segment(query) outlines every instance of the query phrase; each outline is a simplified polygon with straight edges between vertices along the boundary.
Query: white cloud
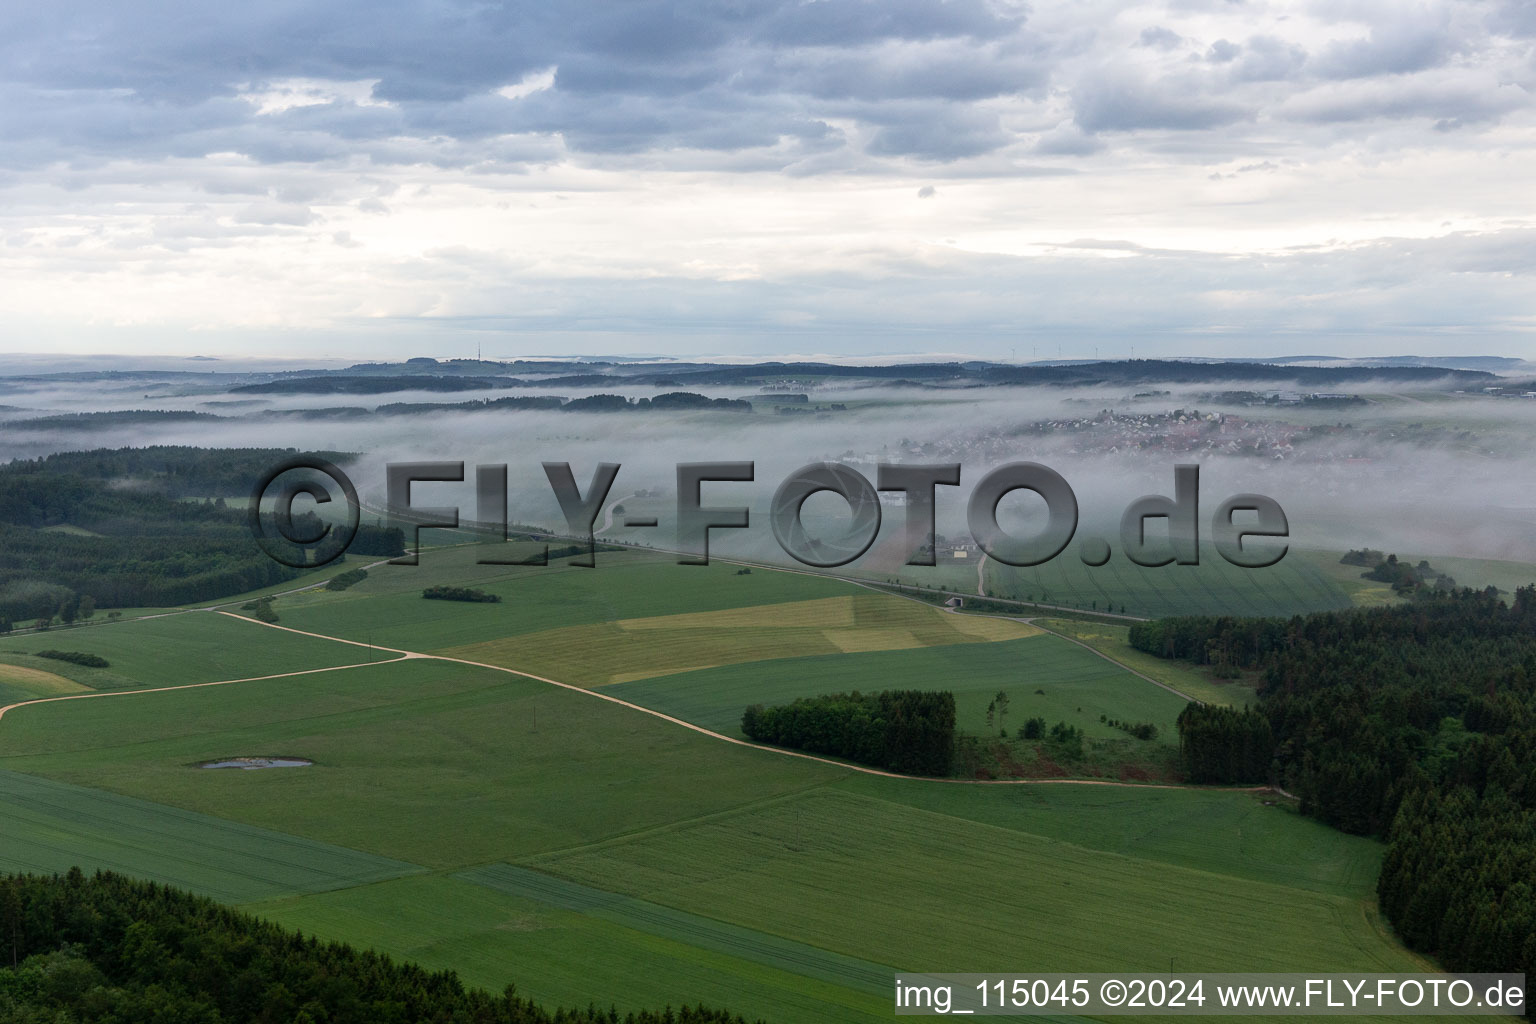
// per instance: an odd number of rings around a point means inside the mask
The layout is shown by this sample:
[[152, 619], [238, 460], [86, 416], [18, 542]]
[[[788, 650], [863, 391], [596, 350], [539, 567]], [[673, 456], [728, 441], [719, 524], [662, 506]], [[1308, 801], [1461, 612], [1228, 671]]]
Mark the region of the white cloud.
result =
[[373, 93], [380, 80], [376, 78], [348, 82], [301, 78], [284, 78], [255, 85], [246, 83], [236, 87], [236, 95], [253, 106], [257, 115], [272, 115], [303, 107], [322, 106], [339, 103], [347, 103], [361, 107], [389, 107], [393, 104], [375, 98]]
[[864, 351], [954, 330], [945, 343], [980, 352], [1031, 330], [1083, 338], [1128, 330], [1274, 349], [1261, 339], [1301, 329], [1408, 338], [1455, 323], [1481, 337], [1526, 340], [1529, 234], [1536, 212], [1527, 169], [1536, 153], [1536, 36], [1520, 6], [1450, 0], [1405, 8], [1396, 2], [1080, 3], [771, 2], [727, 11], [683, 3], [626, 13], [572, 6], [495, 9], [457, 0], [397, 4], [388, 19], [337, 8], [231, 8], [192, 29], [173, 7], [104, 3], [85, 34], [46, 10], [0, 44], [0, 314], [52, 337], [90, 339], [114, 322], [199, 332], [276, 330], [306, 353], [315, 338], [486, 330], [580, 337], [588, 351], [635, 338], [805, 338], [804, 346]]
[[542, 71], [526, 75], [516, 83], [500, 87], [495, 90], [496, 94], [510, 100], [518, 100], [536, 93], [550, 89], [554, 86], [557, 70], [554, 66]]

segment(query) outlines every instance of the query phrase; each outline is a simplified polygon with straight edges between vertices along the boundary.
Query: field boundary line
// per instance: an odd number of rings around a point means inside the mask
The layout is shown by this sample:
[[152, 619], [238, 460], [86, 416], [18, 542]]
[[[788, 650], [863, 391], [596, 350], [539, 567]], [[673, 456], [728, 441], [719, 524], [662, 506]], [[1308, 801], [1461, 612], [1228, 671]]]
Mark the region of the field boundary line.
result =
[[1086, 642], [1042, 624], [1034, 618], [1021, 618], [1016, 621], [1025, 622], [1086, 649], [1103, 659], [1134, 675], [1192, 703], [1202, 704], [1206, 703], [1177, 689], [1171, 685], [1158, 680], [1137, 670], [1101, 651]]
[[268, 675], [148, 688], [80, 693], [21, 701], [0, 707], [0, 719], [8, 712], [31, 705], [69, 700], [129, 696], [235, 684], [284, 678], [386, 664], [426, 657], [412, 652], [401, 652], [402, 656], [385, 660], [286, 672]]
[[[382, 647], [375, 648], [416, 658], [443, 661], [510, 674], [595, 698], [648, 715], [711, 738], [736, 746], [819, 763], [857, 773], [895, 779], [964, 785], [1093, 785], [1123, 788], [1246, 792], [1268, 792], [1270, 786], [1197, 786], [1167, 783], [1134, 783], [1111, 780], [1054, 778], [1044, 779], [963, 779], [908, 775], [842, 761], [794, 750], [755, 743], [726, 735], [662, 712], [591, 689], [508, 667], [461, 658]], [[357, 646], [370, 646], [364, 643], [269, 623], [227, 612], [220, 613], [256, 625], [320, 639], [326, 639]], [[1177, 694], [1176, 690], [1127, 668], [1137, 676]], [[1081, 645], [1099, 655], [1086, 644]]]

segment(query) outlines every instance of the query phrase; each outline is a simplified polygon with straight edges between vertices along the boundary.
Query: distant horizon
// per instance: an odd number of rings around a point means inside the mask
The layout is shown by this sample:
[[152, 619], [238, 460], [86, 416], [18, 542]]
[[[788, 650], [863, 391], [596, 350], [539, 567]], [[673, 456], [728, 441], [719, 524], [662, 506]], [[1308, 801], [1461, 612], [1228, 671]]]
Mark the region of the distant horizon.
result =
[[[959, 363], [1029, 366], [1050, 366], [1124, 362], [1134, 357], [1119, 356], [1013, 359], [952, 352], [938, 352], [883, 355], [849, 355], [833, 353], [798, 353], [754, 355], [577, 354], [569, 355], [545, 354], [462, 356], [437, 356], [424, 353], [361, 359], [335, 356], [230, 356], [100, 353], [80, 354], [0, 352], [0, 377], [46, 374], [118, 372], [243, 373], [284, 372], [305, 368], [332, 371], [365, 364], [403, 364], [412, 359], [431, 358], [441, 363], [483, 362], [488, 363], [543, 362], [589, 362], [595, 364], [701, 364], [740, 365], [810, 363], [845, 366], [878, 366]], [[1406, 353], [1375, 356], [1332, 355], [1313, 352], [1271, 356], [1205, 356], [1190, 354], [1136, 356], [1136, 361], [1205, 363], [1284, 364], [1421, 365], [1484, 369], [1516, 373], [1536, 372], [1536, 361], [1514, 356], [1483, 353], [1418, 355]]]

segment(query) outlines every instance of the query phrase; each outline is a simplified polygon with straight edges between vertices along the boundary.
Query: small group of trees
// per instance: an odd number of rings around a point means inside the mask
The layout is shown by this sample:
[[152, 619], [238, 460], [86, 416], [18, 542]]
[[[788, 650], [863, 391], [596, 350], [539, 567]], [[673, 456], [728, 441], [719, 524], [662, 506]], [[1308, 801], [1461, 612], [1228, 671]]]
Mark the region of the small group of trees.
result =
[[1442, 590], [1456, 589], [1456, 581], [1449, 575], [1434, 569], [1427, 560], [1421, 559], [1415, 566], [1400, 560], [1396, 554], [1386, 554], [1374, 549], [1365, 548], [1347, 552], [1340, 560], [1341, 564], [1363, 567], [1368, 570], [1361, 574], [1362, 578], [1391, 584], [1394, 590], [1401, 594], [1411, 593], [1426, 587]]
[[743, 714], [742, 731], [754, 741], [836, 756], [907, 774], [947, 777], [953, 771], [955, 742], [955, 701], [952, 692], [902, 690], [864, 694], [857, 691], [798, 699], [787, 705], [772, 707], [752, 704]]
[[1050, 727], [1046, 737], [1054, 753], [1072, 760], [1083, 758], [1085, 735], [1080, 728], [1061, 720]]
[[241, 606], [241, 609], [252, 613], [252, 617], [261, 622], [272, 624], [279, 621], [279, 616], [273, 609], [274, 596], [268, 596], [253, 601], [247, 602]]
[[472, 588], [439, 585], [425, 588], [422, 593], [423, 598], [433, 600], [442, 600], [477, 603], [497, 603], [501, 601], [501, 597], [496, 594]]
[[1149, 741], [1156, 739], [1159, 734], [1159, 728], [1153, 723], [1132, 723], [1110, 718], [1106, 715], [1100, 715], [1100, 721], [1112, 727], [1125, 732], [1137, 739]]
[[367, 570], [359, 568], [345, 571], [331, 578], [327, 583], [325, 589], [332, 591], [343, 591], [367, 578], [368, 574]]
[[36, 652], [37, 657], [63, 661], [87, 667], [100, 668], [110, 667], [110, 663], [105, 659], [97, 655], [83, 652], [48, 649]]
[[62, 601], [56, 613], [56, 619], [66, 625], [72, 625], [78, 620], [89, 619], [95, 615], [95, 598], [88, 594], [84, 595], [72, 593]]

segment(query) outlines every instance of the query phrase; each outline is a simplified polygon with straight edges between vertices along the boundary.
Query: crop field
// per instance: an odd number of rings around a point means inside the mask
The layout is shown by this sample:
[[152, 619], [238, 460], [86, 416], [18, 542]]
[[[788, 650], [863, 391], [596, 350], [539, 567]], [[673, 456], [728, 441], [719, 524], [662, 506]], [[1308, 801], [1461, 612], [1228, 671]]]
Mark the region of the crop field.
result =
[[996, 732], [985, 723], [985, 707], [999, 691], [1009, 694], [1010, 708], [1005, 726], [1016, 726], [1035, 716], [1080, 726], [1088, 736], [1115, 738], [1124, 735], [1099, 720], [1101, 714], [1118, 720], [1154, 722], [1165, 737], [1174, 736], [1174, 721], [1187, 702], [1058, 637], [1042, 634], [1012, 641], [845, 655], [830, 655], [750, 663], [643, 680], [605, 688], [605, 692], [732, 736], [739, 736], [742, 711], [749, 703], [784, 704], [797, 697], [839, 692], [906, 688], [927, 689], [941, 686], [956, 693], [958, 729], [980, 735]]
[[[342, 592], [312, 591], [280, 598], [275, 607], [286, 626], [359, 640], [407, 635], [416, 650], [441, 650], [506, 637], [587, 624], [847, 595], [847, 585], [808, 574], [760, 571], [738, 576], [736, 567], [717, 562], [707, 566], [679, 566], [673, 557], [643, 552], [598, 552], [596, 568], [574, 567], [556, 560], [547, 567], [476, 565], [477, 558], [524, 556], [530, 545], [493, 546], [478, 545], [424, 551], [418, 566], [379, 565], [366, 580]], [[501, 604], [480, 604], [422, 600], [421, 590], [440, 583], [481, 589], [502, 597]]]
[[[1334, 896], [1170, 866], [1150, 870], [1144, 859], [1091, 851], [1067, 842], [994, 826], [959, 828], [953, 815], [904, 806], [895, 814], [891, 802], [834, 789], [815, 792], [647, 835], [529, 860], [529, 866], [601, 888], [781, 934], [792, 934], [815, 945], [899, 967], [950, 962], [1021, 962], [1043, 971], [1074, 971], [1088, 952], [1104, 969], [1155, 970], [1169, 945], [1207, 970], [1233, 969], [1240, 962], [1259, 969], [1389, 969], [1405, 958], [1359, 945], [1370, 925], [1338, 924], [1350, 901]], [[1020, 920], [1051, 921], [1050, 929], [1018, 928]]]
[[[870, 1024], [889, 1019], [888, 998], [663, 935], [553, 905], [446, 874], [407, 877], [358, 889], [260, 903], [246, 908], [280, 923], [324, 936], [353, 936], [421, 963], [455, 970], [466, 983], [497, 990], [515, 978], [520, 993], [551, 1004], [615, 1004], [622, 1008], [694, 1002], [743, 1008], [781, 1022]], [[818, 959], [847, 960], [822, 950]], [[680, 915], [693, 922], [700, 915]]]
[[0, 771], [0, 871], [62, 872], [73, 866], [117, 871], [191, 889], [228, 902], [246, 902], [292, 892], [315, 892], [364, 885], [421, 870], [410, 864], [172, 807], [9, 771]]
[[[37, 705], [11, 712], [0, 722], [1, 766], [229, 817], [434, 868], [465, 866], [593, 841], [802, 789], [839, 774], [841, 769], [722, 743], [633, 710], [503, 673], [434, 661], [414, 660], [248, 684]], [[310, 768], [215, 772], [191, 767], [202, 760], [242, 755], [291, 755], [315, 761]], [[250, 624], [258, 639], [283, 634]]]
[[[0, 703], [78, 692], [87, 692], [90, 688], [76, 681], [46, 669], [29, 667], [24, 665], [0, 662]], [[35, 659], [40, 663], [49, 659]]]
[[773, 659], [1004, 641], [1038, 634], [1036, 627], [1003, 619], [982, 619], [952, 614], [912, 601], [876, 593], [858, 593], [808, 601], [748, 606], [735, 609], [634, 618], [555, 629], [441, 651], [445, 655], [517, 668], [587, 686], [599, 686], [737, 663], [757, 663]]
[[1106, 656], [1142, 674], [1159, 681], [1198, 701], [1239, 707], [1256, 703], [1256, 692], [1250, 680], [1220, 680], [1204, 670], [1182, 662], [1158, 658], [1136, 649], [1129, 644], [1129, 626], [1077, 620], [1044, 618], [1037, 620], [1043, 627], [1079, 641]]
[[[352, 590], [280, 597], [282, 624], [425, 653], [505, 642], [506, 665], [601, 687], [592, 694], [439, 658], [404, 658], [208, 612], [89, 628], [47, 645], [92, 650], [132, 687], [304, 672], [219, 686], [117, 694], [17, 707], [0, 719], [0, 866], [53, 870], [75, 863], [153, 877], [236, 902], [289, 926], [457, 971], [466, 981], [555, 1003], [612, 1003], [622, 1009], [704, 999], [768, 1021], [855, 1022], [889, 1018], [881, 971], [1008, 963], [1043, 970], [1167, 969], [1170, 952], [1181, 970], [1412, 970], [1416, 965], [1370, 913], [1379, 846], [1334, 832], [1247, 792], [1051, 784], [991, 785], [885, 778], [716, 739], [603, 698], [609, 694], [734, 735], [744, 705], [833, 690], [923, 686], [955, 689], [963, 728], [984, 728], [984, 706], [1000, 688], [1011, 694], [1010, 727], [1035, 714], [1113, 737], [1098, 715], [1170, 725], [1184, 702], [1078, 645], [1011, 620], [967, 617], [824, 578], [723, 566], [696, 569], [625, 552], [597, 570], [484, 567], [484, 577], [429, 564], [434, 555], [466, 559], [468, 549], [429, 550], [418, 569], [381, 567]], [[501, 606], [422, 601], [420, 587], [445, 581], [505, 590]], [[608, 682], [626, 670], [605, 639], [559, 647], [549, 636], [570, 628], [612, 631], [645, 678]], [[306, 757], [310, 767], [253, 771], [200, 769], [203, 760], [253, 755]], [[702, 637], [720, 663], [690, 672], [667, 671], [678, 635]], [[36, 638], [3, 641], [19, 665]], [[828, 645], [817, 654], [795, 647], [815, 633]]]
[[[224, 615], [205, 612], [185, 612], [154, 618], [129, 620], [63, 629], [56, 628], [43, 633], [0, 637], [0, 663], [60, 676], [84, 689], [113, 690], [178, 685], [339, 665], [370, 660], [367, 650], [314, 638], [291, 635], [281, 643], [260, 643], [271, 635], [252, 638], [250, 625]], [[109, 668], [89, 668], [65, 661], [35, 657], [37, 651], [51, 649], [96, 654], [111, 663]], [[20, 697], [53, 696], [50, 692], [35, 691]], [[10, 681], [5, 669], [0, 667], [0, 681]]]
[[1192, 614], [1228, 614], [1254, 616], [1288, 615], [1350, 607], [1351, 598], [1339, 581], [1330, 578], [1308, 559], [1287, 556], [1277, 565], [1261, 569], [1244, 569], [1231, 565], [1210, 546], [1202, 546], [1199, 566], [1170, 565], [1154, 568], [1140, 567], [1118, 554], [1102, 567], [1089, 567], [1068, 552], [1042, 565], [1025, 568], [1007, 566], [988, 559], [985, 570], [987, 592], [993, 596], [1112, 611], [1145, 617]]

